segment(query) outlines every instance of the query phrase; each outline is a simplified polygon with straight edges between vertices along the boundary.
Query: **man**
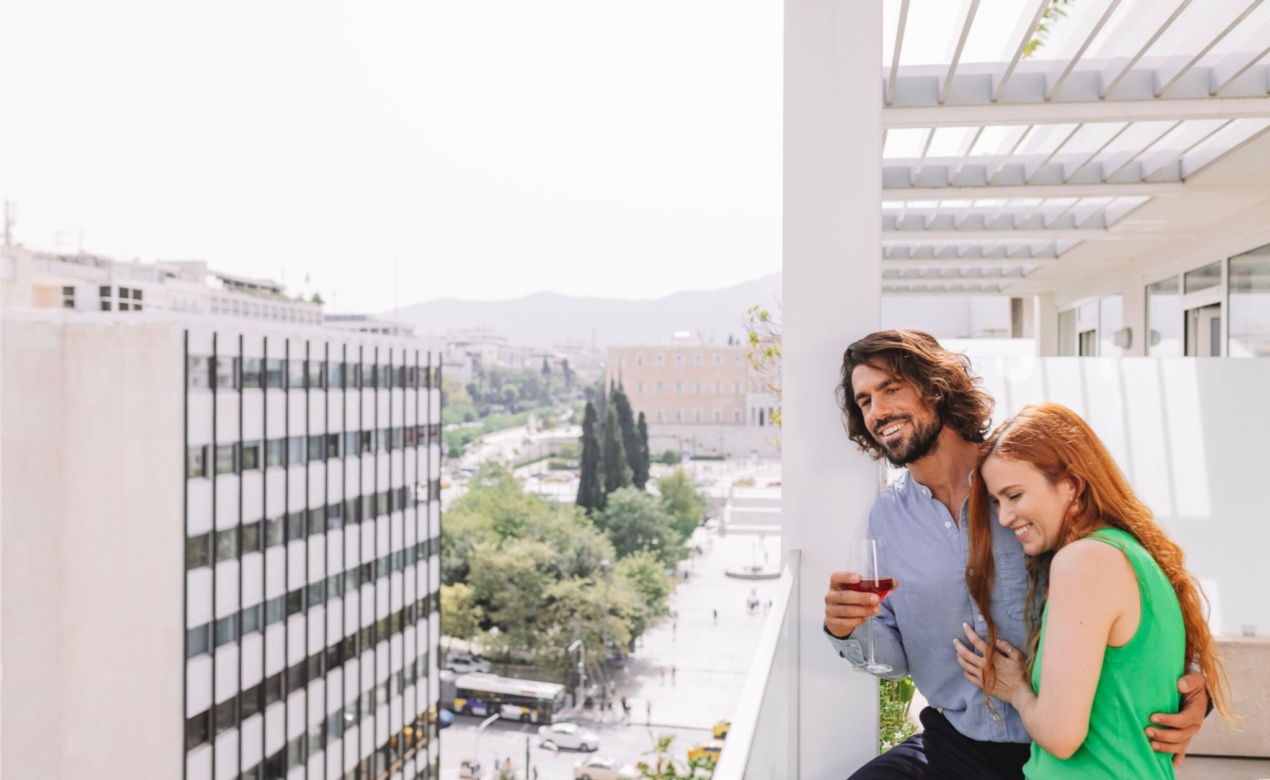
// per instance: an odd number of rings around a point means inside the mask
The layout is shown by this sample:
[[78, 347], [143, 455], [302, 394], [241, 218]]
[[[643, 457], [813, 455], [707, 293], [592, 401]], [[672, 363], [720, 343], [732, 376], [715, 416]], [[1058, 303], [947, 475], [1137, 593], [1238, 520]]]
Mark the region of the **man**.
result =
[[[884, 458], [908, 471], [880, 494], [869, 516], [869, 536], [883, 540], [882, 576], [896, 577], [900, 586], [881, 604], [876, 595], [845, 589], [860, 573], [841, 571], [833, 573], [825, 600], [825, 631], [833, 647], [857, 668], [865, 665], [861, 641], [852, 633], [874, 615], [876, 661], [893, 667], [890, 678], [910, 676], [931, 706], [919, 714], [925, 730], [860, 768], [850, 780], [887, 780], [905, 778], [1021, 778], [1031, 745], [1017, 711], [994, 699], [995, 713], [986, 704], [981, 691], [965, 679], [953, 649], [953, 639], [963, 636], [963, 623], [986, 635], [986, 625], [965, 584], [969, 482], [980, 445], [987, 434], [993, 401], [970, 373], [966, 357], [943, 349], [933, 337], [918, 330], [876, 332], [850, 345], [844, 354], [838, 400], [846, 419], [849, 438], [875, 459]], [[991, 597], [991, 615], [1001, 637], [1016, 647], [1025, 647], [1028, 579], [1022, 548], [1007, 528], [991, 523], [996, 574]], [[1155, 750], [1173, 754], [1177, 765], [1202, 722], [1208, 702], [1202, 675], [1192, 672], [1177, 682], [1184, 700], [1181, 713], [1154, 715], [1144, 734]]]

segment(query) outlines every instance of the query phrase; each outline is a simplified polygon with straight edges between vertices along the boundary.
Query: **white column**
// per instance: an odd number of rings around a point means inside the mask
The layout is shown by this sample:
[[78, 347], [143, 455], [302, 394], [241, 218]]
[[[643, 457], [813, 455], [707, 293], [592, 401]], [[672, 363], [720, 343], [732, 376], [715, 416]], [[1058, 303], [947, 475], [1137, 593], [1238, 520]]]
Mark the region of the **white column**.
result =
[[1034, 309], [1036, 325], [1034, 329], [1038, 356], [1045, 357], [1058, 355], [1059, 336], [1058, 329], [1058, 310], [1053, 292], [1036, 295]]
[[877, 753], [877, 687], [873, 678], [854, 672], [831, 648], [822, 633], [824, 596], [831, 572], [844, 566], [845, 539], [864, 532], [868, 510], [878, 491], [878, 466], [855, 450], [844, 433], [834, 394], [845, 346], [878, 328], [880, 319], [882, 0], [785, 0], [783, 315], [783, 547], [802, 551], [799, 585], [798, 777], [840, 780]]

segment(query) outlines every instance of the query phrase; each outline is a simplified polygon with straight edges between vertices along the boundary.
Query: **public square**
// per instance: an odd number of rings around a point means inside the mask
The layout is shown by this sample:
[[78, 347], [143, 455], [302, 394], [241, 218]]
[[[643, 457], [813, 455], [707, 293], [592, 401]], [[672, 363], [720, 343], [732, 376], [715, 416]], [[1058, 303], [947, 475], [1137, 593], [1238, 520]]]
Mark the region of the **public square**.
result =
[[[631, 707], [631, 724], [622, 723], [618, 706], [601, 722], [598, 713], [578, 711], [565, 717], [597, 732], [602, 740], [599, 753], [633, 765], [663, 736], [673, 735], [672, 757], [684, 762], [688, 748], [710, 737], [711, 726], [719, 719], [730, 718], [740, 697], [767, 614], [763, 606], [751, 612], [746, 603], [754, 596], [764, 606], [774, 591], [775, 581], [750, 581], [727, 577], [724, 570], [764, 560], [764, 553], [773, 566], [779, 558], [779, 535], [712, 531], [706, 534], [701, 555], [684, 564], [689, 577], [680, 583], [671, 605], [678, 618], [667, 618], [644, 635], [616, 681], [618, 698], [625, 696]], [[535, 725], [494, 722], [477, 739], [478, 718], [457, 716], [453, 726], [441, 732], [441, 777], [445, 780], [458, 780], [460, 762], [478, 750], [482, 765], [492, 771], [494, 761], [511, 757], [519, 777], [524, 777], [527, 738], [532, 766], [536, 766], [541, 780], [573, 778], [573, 764], [585, 755], [570, 751], [555, 752], [538, 747]]]

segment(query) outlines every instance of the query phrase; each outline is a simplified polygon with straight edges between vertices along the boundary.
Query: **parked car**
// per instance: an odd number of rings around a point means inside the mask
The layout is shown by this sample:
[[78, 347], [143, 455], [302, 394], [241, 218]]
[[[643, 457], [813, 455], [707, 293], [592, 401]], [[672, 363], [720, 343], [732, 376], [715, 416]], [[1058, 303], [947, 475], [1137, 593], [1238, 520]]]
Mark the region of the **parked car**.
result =
[[540, 744], [544, 747], [548, 747], [572, 749], [588, 752], [592, 750], [598, 750], [600, 746], [599, 736], [594, 732], [583, 729], [575, 723], [561, 722], [539, 727], [539, 733], [542, 738]]
[[487, 673], [491, 671], [491, 666], [489, 662], [472, 655], [464, 654], [455, 654], [448, 657], [444, 668], [459, 673]]
[[712, 728], [712, 736], [716, 739], [721, 740], [725, 740], [730, 730], [731, 720], [729, 719], [723, 719], [716, 722]]
[[580, 760], [574, 764], [574, 780], [636, 780], [639, 776], [639, 772], [629, 764], [619, 765], [615, 759], [598, 755]]
[[708, 756], [717, 761], [724, 745], [724, 741], [715, 739], [700, 743], [695, 746], [688, 751], [688, 759], [690, 763], [700, 758]]

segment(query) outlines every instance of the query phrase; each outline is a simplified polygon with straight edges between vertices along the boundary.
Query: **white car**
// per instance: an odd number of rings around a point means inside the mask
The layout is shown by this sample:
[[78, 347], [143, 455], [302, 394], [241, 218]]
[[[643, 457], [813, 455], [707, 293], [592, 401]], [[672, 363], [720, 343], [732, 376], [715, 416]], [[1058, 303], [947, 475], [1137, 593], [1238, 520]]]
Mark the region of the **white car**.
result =
[[594, 756], [577, 761], [574, 766], [574, 780], [635, 780], [640, 777], [638, 771], [630, 764], [620, 765], [614, 758], [599, 756]]
[[573, 723], [561, 722], [539, 728], [539, 733], [542, 739], [540, 744], [544, 747], [564, 748], [585, 751], [598, 750], [600, 745], [599, 736], [594, 732], [586, 730]]
[[444, 668], [459, 673], [488, 673], [491, 669], [489, 662], [470, 655], [459, 654], [449, 656]]

